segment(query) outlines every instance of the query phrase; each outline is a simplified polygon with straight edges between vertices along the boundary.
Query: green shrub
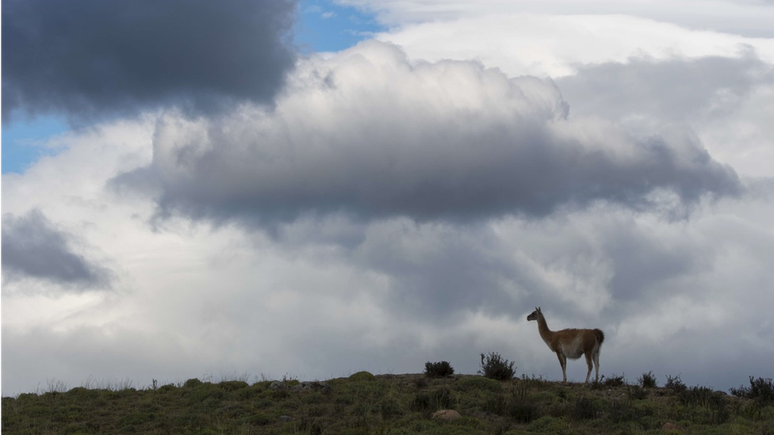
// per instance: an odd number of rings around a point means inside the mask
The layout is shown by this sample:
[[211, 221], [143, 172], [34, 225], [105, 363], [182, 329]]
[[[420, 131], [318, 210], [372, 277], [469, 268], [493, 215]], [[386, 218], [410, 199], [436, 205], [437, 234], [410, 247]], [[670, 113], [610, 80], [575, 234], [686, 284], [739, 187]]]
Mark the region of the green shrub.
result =
[[187, 388], [192, 388], [201, 385], [202, 383], [199, 379], [195, 378], [191, 378], [193, 379], [188, 379], [184, 384], [183, 386]]
[[761, 403], [769, 403], [774, 402], [774, 385], [771, 378], [755, 378], [751, 375], [749, 378], [750, 387], [741, 386], [738, 388], [731, 388], [730, 391], [734, 396], [753, 399]]
[[369, 372], [367, 371], [360, 371], [349, 376], [349, 380], [354, 381], [373, 381], [375, 380], [375, 376]]
[[687, 388], [685, 384], [681, 380], [679, 375], [673, 377], [666, 374], [667, 380], [665, 387], [670, 389], [674, 392], [678, 393], [686, 390]]
[[621, 386], [626, 385], [626, 381], [623, 374], [619, 376], [614, 374], [611, 377], [607, 378], [603, 376], [603, 384], [608, 387], [617, 387]]
[[454, 374], [454, 370], [451, 366], [449, 362], [444, 361], [432, 363], [428, 361], [425, 365], [425, 374], [427, 377], [436, 378], [448, 377]]
[[642, 374], [642, 375], [638, 380], [639, 385], [644, 388], [653, 388], [657, 387], [657, 381], [655, 375], [651, 371]]
[[481, 369], [479, 372], [488, 378], [498, 380], [511, 380], [515, 375], [515, 371], [514, 362], [510, 362], [506, 359], [503, 359], [498, 353], [492, 352], [488, 355], [481, 354]]

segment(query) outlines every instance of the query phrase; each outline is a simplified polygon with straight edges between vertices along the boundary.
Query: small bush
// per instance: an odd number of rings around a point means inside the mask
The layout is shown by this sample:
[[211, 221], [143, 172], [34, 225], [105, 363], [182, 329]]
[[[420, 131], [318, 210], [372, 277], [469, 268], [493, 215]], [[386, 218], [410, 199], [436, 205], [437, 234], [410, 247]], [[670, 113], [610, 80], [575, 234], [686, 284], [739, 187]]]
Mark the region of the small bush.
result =
[[621, 386], [626, 385], [626, 381], [623, 374], [619, 376], [614, 374], [611, 377], [607, 378], [603, 376], [603, 380], [602, 382], [605, 386], [610, 387], [617, 387]]
[[677, 393], [684, 391], [687, 389], [686, 385], [682, 382], [679, 375], [673, 377], [666, 374], [667, 381], [665, 387]]
[[451, 366], [449, 362], [444, 361], [432, 363], [428, 361], [425, 365], [425, 376], [432, 378], [440, 378], [452, 376], [454, 374], [454, 370]]
[[481, 369], [479, 372], [488, 378], [498, 380], [511, 380], [515, 375], [515, 371], [514, 362], [510, 362], [506, 359], [503, 359], [498, 353], [492, 352], [488, 355], [481, 354]]
[[183, 386], [187, 388], [192, 388], [201, 385], [202, 383], [199, 379], [195, 378], [191, 378], [193, 379], [188, 379], [184, 384]]
[[642, 374], [642, 375], [638, 380], [639, 385], [644, 388], [653, 388], [657, 387], [657, 381], [655, 375], [651, 371]]
[[371, 381], [375, 380], [375, 376], [369, 372], [367, 371], [360, 371], [349, 376], [349, 380], [354, 381]]
[[730, 391], [734, 396], [752, 399], [764, 404], [774, 402], [774, 385], [771, 378], [755, 378], [751, 375], [749, 378], [750, 387], [741, 386], [738, 388], [731, 388]]

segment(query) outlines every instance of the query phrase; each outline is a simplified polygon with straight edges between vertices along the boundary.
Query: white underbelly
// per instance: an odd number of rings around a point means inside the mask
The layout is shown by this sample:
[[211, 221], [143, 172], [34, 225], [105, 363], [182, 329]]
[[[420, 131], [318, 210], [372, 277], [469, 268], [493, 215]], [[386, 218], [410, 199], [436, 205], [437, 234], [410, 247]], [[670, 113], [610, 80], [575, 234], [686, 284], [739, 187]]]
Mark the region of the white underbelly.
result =
[[562, 353], [568, 358], [575, 359], [579, 358], [583, 355], [582, 342], [582, 338], [583, 337], [579, 336], [567, 344], [561, 344]]

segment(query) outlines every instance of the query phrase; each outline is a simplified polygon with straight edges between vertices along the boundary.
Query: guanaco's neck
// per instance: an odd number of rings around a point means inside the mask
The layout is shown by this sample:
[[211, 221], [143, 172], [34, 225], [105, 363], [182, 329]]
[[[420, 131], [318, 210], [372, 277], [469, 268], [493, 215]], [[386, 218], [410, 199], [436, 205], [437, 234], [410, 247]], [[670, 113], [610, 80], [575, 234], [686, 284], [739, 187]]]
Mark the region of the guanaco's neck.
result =
[[553, 332], [549, 328], [545, 319], [543, 315], [539, 314], [537, 317], [537, 322], [540, 336], [546, 343], [550, 343], [553, 336]]

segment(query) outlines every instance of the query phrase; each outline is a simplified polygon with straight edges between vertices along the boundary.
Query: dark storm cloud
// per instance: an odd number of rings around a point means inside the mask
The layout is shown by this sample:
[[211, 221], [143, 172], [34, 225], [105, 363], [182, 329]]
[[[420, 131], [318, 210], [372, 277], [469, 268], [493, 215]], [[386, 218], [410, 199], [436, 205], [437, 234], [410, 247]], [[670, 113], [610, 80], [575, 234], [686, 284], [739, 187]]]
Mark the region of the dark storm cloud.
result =
[[656, 119], [662, 122], [681, 122], [703, 116], [714, 118], [726, 115], [738, 107], [757, 85], [763, 83], [774, 84], [774, 71], [770, 65], [761, 62], [752, 52], [741, 58], [709, 57], [694, 59], [674, 59], [663, 61], [656, 61], [648, 59], [632, 59], [626, 63], [609, 63], [580, 66], [577, 74], [557, 79], [557, 83], [566, 98], [573, 103], [573, 116], [596, 115], [611, 119]]
[[295, 56], [289, 42], [296, 6], [293, 0], [218, 1], [194, 0], [73, 0], [63, 1], [41, 0], [12, 0], [3, 2], [2, 23], [2, 63], [3, 123], [7, 122], [15, 110], [30, 114], [58, 111], [75, 120], [118, 114], [130, 114], [141, 109], [173, 104], [195, 113], [209, 113], [221, 109], [231, 102], [248, 101], [269, 102], [283, 83], [285, 73], [294, 64]]
[[10, 281], [27, 278], [43, 279], [57, 284], [87, 287], [105, 286], [109, 284], [109, 273], [101, 267], [91, 263], [85, 258], [72, 250], [69, 235], [57, 228], [39, 210], [33, 210], [25, 215], [17, 217], [8, 213], [4, 214], [2, 220], [2, 257], [3, 281]]

